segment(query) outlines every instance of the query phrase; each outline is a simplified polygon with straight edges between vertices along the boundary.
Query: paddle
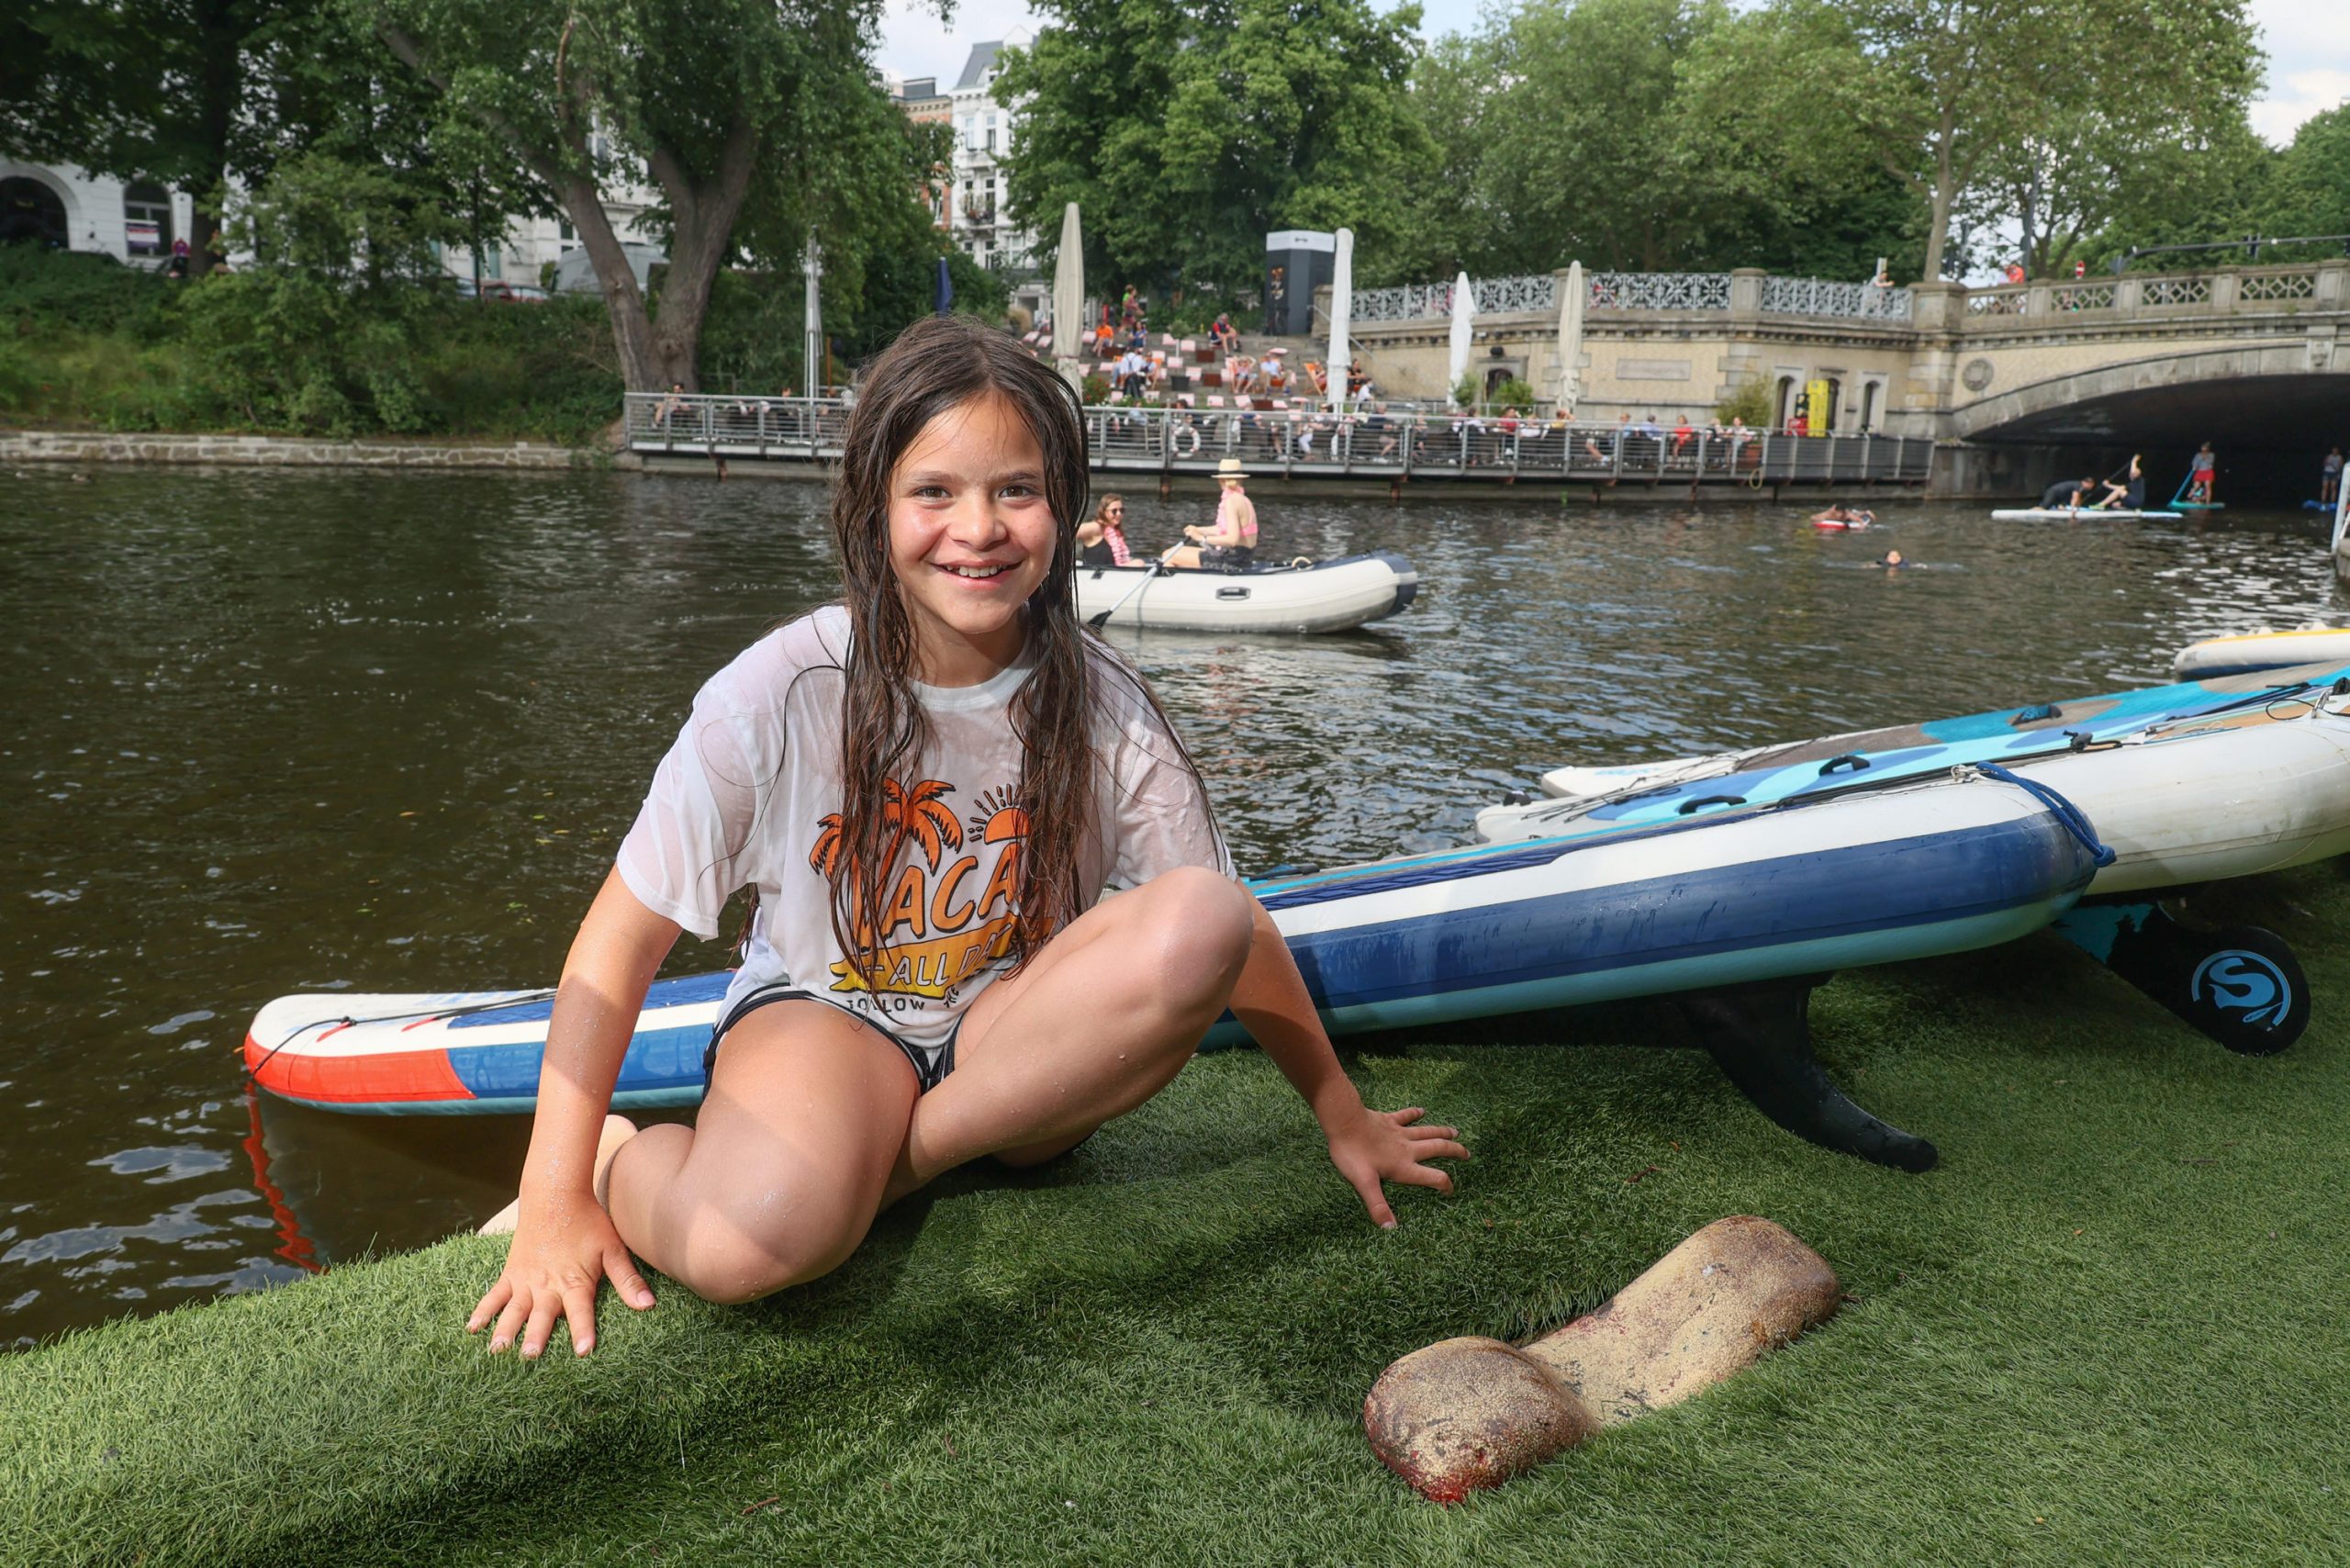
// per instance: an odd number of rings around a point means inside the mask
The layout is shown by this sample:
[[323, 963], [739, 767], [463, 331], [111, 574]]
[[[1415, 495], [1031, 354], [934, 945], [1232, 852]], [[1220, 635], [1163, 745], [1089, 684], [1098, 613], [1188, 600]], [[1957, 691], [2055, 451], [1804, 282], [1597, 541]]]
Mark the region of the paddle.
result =
[[1138, 594], [1158, 575], [1167, 567], [1167, 558], [1163, 555], [1153, 560], [1141, 579], [1114, 605], [1088, 618], [1087, 624], [1090, 629], [1100, 630], [1120, 610]]

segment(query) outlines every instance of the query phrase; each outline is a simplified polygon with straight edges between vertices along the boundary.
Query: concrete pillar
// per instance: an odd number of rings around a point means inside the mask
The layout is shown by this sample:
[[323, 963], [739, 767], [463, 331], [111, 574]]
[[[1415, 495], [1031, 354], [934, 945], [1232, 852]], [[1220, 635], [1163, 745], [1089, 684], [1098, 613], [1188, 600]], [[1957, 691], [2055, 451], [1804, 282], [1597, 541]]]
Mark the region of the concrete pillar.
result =
[[1729, 315], [1736, 320], [1751, 320], [1761, 316], [1762, 282], [1769, 274], [1762, 268], [1736, 268], [1730, 274]]
[[2049, 321], [2053, 312], [2053, 286], [2052, 281], [2043, 279], [2031, 282], [2028, 287], [2025, 313], [2030, 319], [2037, 323]]
[[2220, 271], [2211, 275], [2210, 306], [2215, 311], [2232, 310], [2237, 306], [2239, 296], [2240, 275], [2237, 270], [2232, 268]]
[[2350, 305], [2350, 260], [2336, 259], [2321, 263], [2317, 269], [2315, 301], [2322, 308], [2339, 309]]
[[1964, 286], [1942, 281], [1920, 282], [1912, 286], [1912, 328], [1921, 335], [1956, 331], [1965, 319], [1966, 300], [1969, 291]]
[[2125, 274], [2116, 280], [2114, 308], [2117, 313], [2136, 311], [2142, 308], [2143, 281], [2140, 274]]

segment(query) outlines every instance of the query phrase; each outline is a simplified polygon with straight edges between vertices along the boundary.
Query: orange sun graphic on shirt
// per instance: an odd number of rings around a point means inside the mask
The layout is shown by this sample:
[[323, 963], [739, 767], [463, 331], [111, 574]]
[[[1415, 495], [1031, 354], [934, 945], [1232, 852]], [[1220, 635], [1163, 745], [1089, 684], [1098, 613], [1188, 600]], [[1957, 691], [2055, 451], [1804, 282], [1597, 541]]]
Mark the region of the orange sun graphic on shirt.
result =
[[1016, 797], [1011, 790], [986, 790], [978, 797], [975, 810], [966, 821], [971, 837], [986, 844], [998, 844], [1015, 839], [1024, 839], [1029, 832], [1029, 818], [1024, 808], [1015, 803]]

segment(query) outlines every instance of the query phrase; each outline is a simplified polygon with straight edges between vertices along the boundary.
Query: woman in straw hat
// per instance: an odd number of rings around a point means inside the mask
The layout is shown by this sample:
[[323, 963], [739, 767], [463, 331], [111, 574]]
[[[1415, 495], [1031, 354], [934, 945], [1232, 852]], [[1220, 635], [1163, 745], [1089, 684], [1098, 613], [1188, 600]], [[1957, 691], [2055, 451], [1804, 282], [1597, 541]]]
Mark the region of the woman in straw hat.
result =
[[1253, 504], [1244, 493], [1245, 470], [1239, 459], [1227, 456], [1219, 462], [1216, 476], [1221, 493], [1214, 523], [1208, 529], [1187, 525], [1182, 532], [1192, 543], [1172, 547], [1165, 556], [1167, 566], [1236, 571], [1252, 565], [1258, 538], [1258, 524]]

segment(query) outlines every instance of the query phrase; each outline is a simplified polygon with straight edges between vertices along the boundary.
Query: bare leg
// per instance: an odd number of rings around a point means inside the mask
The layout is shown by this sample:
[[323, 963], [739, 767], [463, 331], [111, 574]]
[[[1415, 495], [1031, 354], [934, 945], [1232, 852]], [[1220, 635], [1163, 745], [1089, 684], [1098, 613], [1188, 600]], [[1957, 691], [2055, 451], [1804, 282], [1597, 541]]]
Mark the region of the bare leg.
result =
[[712, 1302], [745, 1302], [830, 1272], [861, 1242], [880, 1205], [919, 1090], [913, 1069], [895, 1046], [846, 1014], [820, 1002], [772, 1003], [745, 1017], [727, 1035], [696, 1127], [656, 1126], [628, 1141], [611, 1167], [607, 1204], [620, 1235], [637, 1256]]
[[902, 1155], [889, 1182], [892, 1199], [979, 1155], [996, 1154], [1015, 1164], [1039, 1162], [1073, 1146], [1103, 1122], [1135, 1108], [1174, 1079], [1225, 1005], [1247, 957], [1252, 921], [1248, 902], [1237, 883], [1203, 868], [1181, 868], [1105, 900], [1054, 937], [1022, 973], [991, 984], [967, 1014], [957, 1040], [956, 1070], [915, 1104]]
[[1171, 547], [1161, 557], [1163, 565], [1171, 568], [1197, 568], [1200, 563], [1200, 550], [1196, 545], [1186, 544]]

